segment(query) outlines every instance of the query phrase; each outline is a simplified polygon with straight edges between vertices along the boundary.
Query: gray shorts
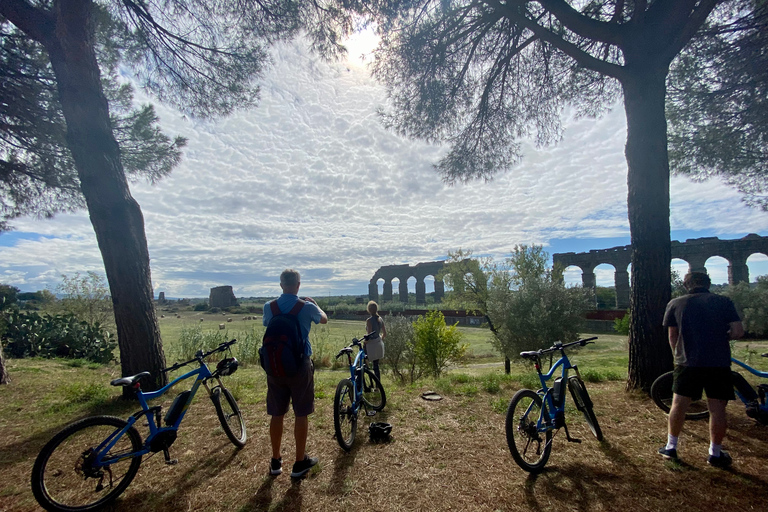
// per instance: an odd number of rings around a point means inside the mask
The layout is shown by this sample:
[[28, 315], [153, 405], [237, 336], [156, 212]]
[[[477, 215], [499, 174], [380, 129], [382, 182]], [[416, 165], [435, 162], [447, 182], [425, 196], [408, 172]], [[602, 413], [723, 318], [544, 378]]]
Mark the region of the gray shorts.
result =
[[306, 356], [303, 368], [294, 377], [277, 377], [267, 376], [267, 413], [271, 416], [282, 416], [288, 412], [290, 402], [292, 402], [294, 414], [298, 417], [309, 416], [314, 410], [314, 367], [310, 358]]

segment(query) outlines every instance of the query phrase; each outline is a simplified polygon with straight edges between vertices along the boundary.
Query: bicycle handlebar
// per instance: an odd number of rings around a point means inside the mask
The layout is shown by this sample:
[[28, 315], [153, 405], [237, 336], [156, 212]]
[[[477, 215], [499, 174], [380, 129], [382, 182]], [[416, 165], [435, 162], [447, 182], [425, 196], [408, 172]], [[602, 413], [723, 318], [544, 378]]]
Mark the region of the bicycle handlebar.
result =
[[537, 351], [529, 351], [521, 352], [520, 356], [524, 358], [540, 357], [542, 355], [560, 350], [561, 351], [568, 347], [575, 345], [585, 346], [591, 343], [599, 337], [595, 336], [590, 338], [582, 339], [572, 342], [565, 344], [560, 343], [562, 342], [555, 342], [553, 346], [549, 348], [545, 349], [541, 349]]
[[362, 340], [354, 337], [351, 344], [345, 347], [338, 352], [335, 358], [337, 359], [344, 354], [352, 352], [352, 348], [356, 346], [361, 347], [362, 346], [361, 342], [370, 340], [378, 335], [378, 331], [374, 331], [370, 333], [363, 336]]
[[231, 341], [222, 343], [216, 348], [208, 352], [203, 353], [202, 350], [198, 350], [194, 358], [188, 361], [180, 363], [176, 363], [170, 367], [160, 370], [164, 373], [170, 372], [176, 370], [189, 364], [195, 362], [200, 362], [201, 364], [204, 359], [213, 354], [224, 350], [228, 348], [232, 345], [236, 343], [237, 339], [232, 339]]

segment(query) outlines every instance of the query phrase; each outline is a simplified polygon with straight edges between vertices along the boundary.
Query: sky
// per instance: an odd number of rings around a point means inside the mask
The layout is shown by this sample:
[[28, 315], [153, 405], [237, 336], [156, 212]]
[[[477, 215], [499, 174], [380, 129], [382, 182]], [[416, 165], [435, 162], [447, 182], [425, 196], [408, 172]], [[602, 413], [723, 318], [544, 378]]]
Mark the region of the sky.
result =
[[[447, 186], [432, 167], [447, 149], [400, 137], [382, 125], [376, 109], [386, 105], [386, 91], [372, 79], [361, 54], [371, 49], [370, 37], [350, 40], [348, 60], [330, 63], [318, 60], [297, 41], [274, 49], [273, 64], [261, 82], [260, 106], [215, 121], [189, 118], [170, 108], [154, 102], [164, 133], [189, 138], [182, 163], [167, 178], [154, 185], [135, 183], [130, 187], [144, 214], [154, 291], [175, 298], [207, 297], [212, 286], [231, 285], [237, 297], [279, 295], [279, 272], [295, 267], [302, 275], [301, 293], [314, 296], [366, 294], [369, 280], [380, 266], [441, 260], [459, 248], [500, 259], [509, 255], [515, 244], [541, 244], [548, 253], [588, 251], [630, 244], [626, 202], [625, 119], [621, 103], [597, 119], [566, 119], [563, 141], [544, 149], [525, 142], [521, 165], [491, 181]], [[56, 290], [62, 276], [91, 271], [103, 274], [103, 264], [86, 211], [43, 220], [24, 218], [13, 221], [14, 231], [0, 234], [0, 283], [14, 285], [23, 291]], [[768, 213], [743, 205], [737, 192], [716, 180], [696, 184], [684, 177], [671, 178], [671, 223], [673, 240], [712, 236], [731, 240], [753, 233], [768, 235]], [[714, 283], [727, 282], [726, 260], [712, 258], [706, 264]], [[768, 256], [755, 254], [748, 261], [751, 279], [768, 272]], [[597, 285], [613, 285], [613, 267], [601, 266], [596, 269]], [[566, 282], [580, 283], [580, 271], [568, 270]], [[686, 265], [677, 260], [672, 267], [684, 274]], [[152, 101], [137, 89], [137, 101]]]

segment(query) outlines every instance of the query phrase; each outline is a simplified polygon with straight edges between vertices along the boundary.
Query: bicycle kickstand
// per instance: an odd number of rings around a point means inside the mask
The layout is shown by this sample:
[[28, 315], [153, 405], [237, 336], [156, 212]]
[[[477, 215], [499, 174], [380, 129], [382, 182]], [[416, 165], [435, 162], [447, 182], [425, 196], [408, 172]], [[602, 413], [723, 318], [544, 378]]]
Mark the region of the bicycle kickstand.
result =
[[178, 463], [178, 459], [171, 459], [170, 456], [168, 448], [163, 448], [163, 452], [165, 460], [165, 464], [168, 465], [174, 465]]
[[568, 442], [579, 443], [581, 443], [581, 439], [571, 437], [568, 429], [567, 424], [563, 423], [563, 427], [565, 430], [566, 437]]

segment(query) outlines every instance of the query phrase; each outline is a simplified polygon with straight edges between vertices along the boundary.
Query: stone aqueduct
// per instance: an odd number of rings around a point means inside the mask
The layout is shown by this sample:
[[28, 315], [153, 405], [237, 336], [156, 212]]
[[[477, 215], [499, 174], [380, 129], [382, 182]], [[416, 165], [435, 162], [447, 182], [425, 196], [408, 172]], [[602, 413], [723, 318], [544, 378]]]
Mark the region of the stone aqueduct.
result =
[[[672, 259], [680, 259], [688, 263], [690, 271], [706, 271], [705, 264], [710, 257], [719, 256], [729, 261], [728, 274], [729, 284], [736, 284], [740, 282], [749, 282], [749, 272], [746, 260], [752, 255], [758, 253], [768, 256], [768, 237], [750, 234], [740, 239], [732, 240], [721, 240], [716, 237], [689, 239], [684, 242], [671, 241]], [[625, 309], [629, 307], [630, 296], [629, 267], [631, 260], [631, 246], [621, 246], [608, 249], [594, 250], [583, 253], [553, 253], [553, 264], [560, 264], [564, 268], [575, 266], [582, 270], [582, 286], [592, 288], [596, 287], [595, 267], [602, 264], [610, 264], [615, 268], [614, 279], [616, 294], [616, 309]], [[408, 280], [412, 277], [416, 279], [415, 287], [416, 303], [426, 303], [426, 289], [425, 278], [431, 275], [434, 279], [435, 302], [439, 302], [444, 294], [444, 282], [437, 277], [444, 264], [443, 260], [425, 263], [383, 266], [376, 271], [369, 283], [369, 300], [391, 301], [393, 294], [393, 280], [399, 279], [399, 300], [407, 303], [408, 291]], [[379, 298], [378, 287], [378, 280], [384, 280], [383, 292]]]
[[[740, 239], [732, 240], [721, 240], [716, 237], [689, 239], [684, 242], [671, 241], [671, 259], [680, 259], [688, 263], [690, 271], [706, 271], [705, 263], [710, 257], [718, 256], [728, 260], [728, 276], [729, 284], [736, 284], [740, 282], [749, 282], [749, 272], [746, 260], [753, 254], [760, 253], [768, 256], [768, 237], [750, 234]], [[596, 286], [594, 270], [599, 264], [610, 264], [615, 268], [614, 279], [616, 294], [616, 309], [627, 309], [630, 303], [629, 266], [631, 259], [631, 246], [621, 246], [608, 249], [590, 251], [586, 253], [561, 253], [553, 255], [553, 263], [562, 265], [562, 267], [577, 266], [582, 270], [582, 286], [592, 288]]]

